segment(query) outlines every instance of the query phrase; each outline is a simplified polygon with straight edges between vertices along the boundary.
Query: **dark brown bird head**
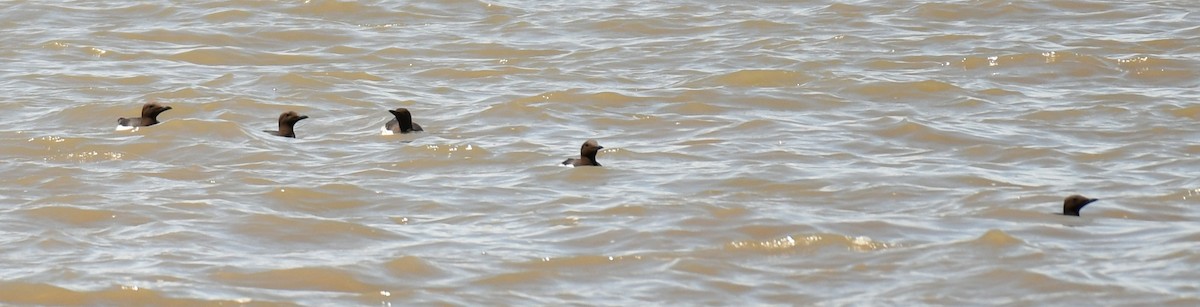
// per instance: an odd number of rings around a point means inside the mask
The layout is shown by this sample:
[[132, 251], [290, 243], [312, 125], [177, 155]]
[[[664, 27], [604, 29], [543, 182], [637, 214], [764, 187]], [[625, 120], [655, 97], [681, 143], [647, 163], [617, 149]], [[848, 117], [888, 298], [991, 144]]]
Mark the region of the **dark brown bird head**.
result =
[[605, 147], [599, 145], [598, 142], [592, 139], [588, 139], [581, 147], [581, 156], [595, 161], [598, 151]]
[[390, 113], [394, 115], [402, 130], [406, 132], [413, 130], [413, 124], [411, 112], [405, 108], [398, 108], [394, 110], [389, 110]]
[[308, 116], [299, 115], [299, 114], [293, 111], [288, 111], [281, 114], [279, 118], [279, 124], [281, 128], [285, 125], [289, 126], [293, 125], [299, 121], [308, 118]]
[[1063, 215], [1074, 216], [1079, 216], [1081, 209], [1085, 206], [1091, 203], [1100, 200], [1095, 198], [1088, 198], [1081, 195], [1072, 195], [1064, 199], [1063, 206]]
[[288, 111], [281, 114], [278, 121], [279, 127], [278, 135], [282, 136], [295, 138], [294, 126], [298, 121], [309, 118], [306, 116], [300, 115], [293, 111]]

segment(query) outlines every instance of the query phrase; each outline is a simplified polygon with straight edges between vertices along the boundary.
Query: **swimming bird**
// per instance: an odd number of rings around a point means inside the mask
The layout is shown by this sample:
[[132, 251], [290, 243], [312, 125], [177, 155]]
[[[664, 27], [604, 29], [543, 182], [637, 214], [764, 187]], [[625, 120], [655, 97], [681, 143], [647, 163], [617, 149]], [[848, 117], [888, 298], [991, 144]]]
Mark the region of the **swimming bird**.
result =
[[293, 111], [288, 111], [280, 114], [278, 121], [279, 131], [263, 130], [263, 131], [274, 135], [292, 138], [296, 137], [294, 130], [294, 126], [298, 121], [309, 118], [306, 116], [302, 116]]
[[394, 110], [388, 110], [395, 118], [385, 123], [380, 132], [384, 135], [392, 135], [398, 133], [403, 134], [416, 131], [423, 131], [420, 125], [417, 124], [412, 121], [412, 116], [409, 110], [405, 108], [398, 108]]
[[1085, 206], [1091, 203], [1100, 200], [1095, 198], [1088, 198], [1081, 195], [1072, 195], [1067, 197], [1064, 201], [1063, 206], [1063, 215], [1074, 216], [1079, 216], [1080, 210]]
[[596, 161], [596, 156], [599, 150], [605, 148], [599, 145], [597, 141], [590, 139], [581, 145], [581, 156], [578, 158], [569, 158], [561, 163], [562, 165], [581, 166], [602, 166]]
[[134, 127], [149, 126], [159, 123], [156, 117], [161, 113], [173, 109], [169, 106], [164, 106], [154, 102], [150, 102], [143, 105], [141, 112], [141, 116], [137, 118], [126, 118], [122, 117], [118, 119], [118, 130], [126, 130]]

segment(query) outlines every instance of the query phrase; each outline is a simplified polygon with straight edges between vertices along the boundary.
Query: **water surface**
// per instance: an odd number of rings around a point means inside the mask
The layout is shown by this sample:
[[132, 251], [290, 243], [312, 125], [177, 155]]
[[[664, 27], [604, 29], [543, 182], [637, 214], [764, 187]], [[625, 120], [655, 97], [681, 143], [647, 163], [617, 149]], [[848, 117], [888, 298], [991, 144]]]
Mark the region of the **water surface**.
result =
[[[1199, 163], [1200, 141], [1200, 4], [1190, 1], [662, 1], [450, 1], [403, 3], [388, 1], [214, 1], [123, 3], [20, 1], [0, 3], [0, 204], [0, 303], [19, 305], [748, 305], [1200, 305]], [[133, 116], [150, 100], [172, 106], [154, 127], [114, 132], [116, 118]], [[378, 129], [397, 106], [410, 109], [425, 133], [381, 136]], [[602, 169], [557, 167], [587, 139], [600, 141]], [[270, 136], [279, 113], [290, 110], [312, 117], [297, 124], [297, 140]], [[1058, 216], [1064, 196], [1077, 193], [1100, 198], [1078, 217]]]

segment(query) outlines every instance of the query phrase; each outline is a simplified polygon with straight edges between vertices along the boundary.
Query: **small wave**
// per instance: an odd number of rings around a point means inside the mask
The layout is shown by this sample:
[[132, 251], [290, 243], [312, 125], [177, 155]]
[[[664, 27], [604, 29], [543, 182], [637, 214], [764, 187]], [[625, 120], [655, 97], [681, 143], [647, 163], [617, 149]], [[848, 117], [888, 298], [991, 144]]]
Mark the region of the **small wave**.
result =
[[687, 82], [681, 85], [683, 87], [720, 87], [724, 86], [733, 87], [796, 87], [814, 80], [814, 78], [803, 73], [795, 71], [781, 70], [741, 70], [733, 72], [704, 78], [700, 80]]
[[997, 152], [997, 156], [989, 161], [996, 163], [1017, 163], [1022, 162], [1032, 166], [1052, 166], [1067, 163], [1065, 158], [1070, 154], [1053, 148], [1041, 147], [1012, 146]]
[[851, 4], [837, 2], [829, 5], [823, 10], [833, 12], [838, 15], [843, 17], [858, 18], [865, 17], [867, 12], [870, 12], [868, 6]]
[[929, 20], [953, 22], [965, 20], [986, 19], [1021, 20], [1027, 19], [1031, 16], [1040, 16], [1045, 14], [1042, 9], [1027, 3], [1016, 2], [1003, 0], [985, 0], [968, 3], [922, 3], [917, 5], [905, 12], [923, 20]]
[[448, 158], [473, 159], [479, 160], [490, 156], [492, 153], [486, 149], [477, 145], [471, 144], [429, 144], [418, 148], [424, 152]]
[[160, 81], [160, 78], [153, 76], [124, 76], [114, 73], [112, 74], [94, 75], [72, 74], [30, 74], [19, 76], [21, 78], [36, 79], [45, 80], [49, 79], [68, 84], [90, 84], [96, 86], [110, 85], [115, 86], [141, 86], [153, 84]]
[[350, 273], [343, 270], [324, 267], [304, 267], [300, 268], [282, 269], [250, 273], [230, 272], [217, 272], [211, 275], [213, 279], [246, 287], [288, 290], [302, 290], [359, 293], [363, 294], [376, 293], [384, 287], [369, 284]]
[[1192, 105], [1178, 107], [1171, 109], [1170, 112], [1173, 115], [1180, 117], [1195, 119], [1200, 120], [1200, 105]]
[[948, 64], [967, 70], [990, 68], [1002, 69], [1007, 68], [1011, 70], [1016, 69], [1040, 68], [1034, 72], [1053, 71], [1062, 71], [1078, 76], [1094, 75], [1115, 70], [1111, 62], [1100, 56], [1072, 52], [1050, 51], [1038, 53], [1024, 53], [986, 56], [976, 55], [969, 56]]
[[409, 277], [433, 277], [442, 275], [443, 271], [436, 266], [425, 260], [419, 257], [413, 256], [403, 256], [383, 263], [385, 268], [394, 275]]
[[195, 98], [208, 97], [210, 94], [197, 89], [188, 87], [189, 88], [181, 88], [169, 91], [152, 93], [145, 96], [145, 100], [152, 101], [158, 101], [164, 103], [169, 103], [170, 100], [182, 100], [188, 98]]
[[[144, 135], [151, 136], [157, 139], [170, 138], [202, 139], [213, 140], [231, 140], [244, 135], [244, 127], [235, 122], [220, 120], [210, 120], [190, 118], [172, 118], [150, 127], [141, 127], [137, 132]], [[112, 149], [140, 156], [158, 153], [172, 152], [181, 148], [161, 148], [162, 144], [138, 143]], [[220, 143], [215, 144], [207, 143], [196, 144], [184, 143], [177, 143], [182, 148], [199, 145], [205, 147], [191, 147], [218, 150]], [[201, 158], [186, 152], [175, 154], [195, 158]], [[186, 110], [185, 107], [178, 107], [173, 111], [178, 111], [182, 114]], [[198, 130], [197, 127], [205, 127]]]
[[234, 80], [234, 73], [226, 73], [218, 77], [212, 79], [200, 84], [203, 86], [213, 88], [222, 87], [226, 87], [232, 84]]
[[486, 117], [543, 119], [549, 116], [554, 110], [537, 107], [551, 104], [562, 107], [571, 106], [585, 107], [590, 110], [601, 111], [606, 109], [626, 106], [632, 103], [648, 102], [648, 98], [604, 91], [600, 92], [585, 92], [577, 89], [547, 92], [541, 94], [519, 98], [493, 105], [483, 112]]
[[1003, 231], [995, 229], [990, 229], [971, 243], [982, 245], [988, 247], [1001, 247], [1016, 246], [1024, 244], [1025, 242]]
[[536, 260], [523, 263], [522, 266], [527, 268], [541, 270], [545, 269], [562, 270], [602, 270], [606, 267], [616, 265], [626, 266], [631, 261], [636, 261], [644, 259], [640, 256], [612, 256], [590, 255], [579, 255], [575, 256], [555, 257], [544, 257]]
[[1088, 118], [1098, 111], [1094, 108], [1069, 108], [1067, 109], [1042, 109], [1020, 115], [1019, 118], [1032, 121], [1047, 122], [1070, 122], [1073, 120], [1080, 120]]
[[903, 100], [926, 99], [938, 97], [962, 96], [967, 94], [966, 90], [952, 84], [935, 80], [924, 80], [922, 81], [892, 82], [875, 82], [852, 86], [847, 88], [846, 91], [852, 94], [862, 95], [878, 100]]
[[894, 243], [879, 242], [864, 236], [849, 236], [830, 234], [815, 234], [806, 236], [787, 236], [780, 238], [762, 241], [736, 241], [726, 244], [726, 249], [770, 253], [803, 251], [808, 252], [826, 248], [837, 248], [859, 252], [865, 252], [881, 250], [900, 246]]
[[397, 235], [389, 231], [360, 224], [329, 219], [301, 218], [266, 215], [255, 215], [247, 218], [236, 226], [236, 231], [248, 237], [259, 238], [280, 244], [294, 244], [298, 243], [327, 244], [337, 243], [342, 244], [350, 243], [354, 239], [368, 239], [373, 240], [389, 238], [393, 238]]
[[7, 281], [0, 281], [0, 303], [23, 305], [78, 306], [95, 305], [154, 306], [152, 305], [169, 306], [198, 305], [242, 305], [248, 303], [267, 303], [260, 301], [254, 301], [247, 299], [211, 300], [197, 299], [186, 299], [167, 297], [159, 291], [140, 286], [127, 285], [96, 291], [78, 291], [43, 283], [34, 283]]
[[623, 205], [616, 205], [596, 212], [596, 214], [603, 216], [645, 216], [650, 209], [645, 206], [637, 205], [621, 204]]
[[75, 226], [84, 226], [112, 221], [117, 217], [118, 213], [114, 211], [106, 210], [97, 210], [66, 206], [48, 206], [27, 210], [24, 212], [34, 218], [53, 221]]
[[62, 153], [54, 154], [46, 157], [45, 161], [78, 163], [92, 163], [104, 161], [112, 161], [121, 160], [126, 157], [124, 153], [103, 151], [77, 151], [79, 152]]
[[53, 162], [76, 163], [90, 163], [106, 161], [121, 160], [125, 158], [127, 154], [110, 145], [94, 145], [86, 138], [50, 136], [29, 138], [26, 143], [8, 148], [7, 153], [23, 153], [24, 156], [41, 157], [43, 161]]
[[176, 29], [169, 30], [165, 29], [155, 29], [138, 32], [115, 32], [111, 35], [130, 40], [139, 40], [144, 41], [170, 43], [184, 45], [228, 46], [235, 46], [245, 43], [229, 35], [217, 33], [207, 33]]
[[333, 86], [333, 83], [328, 82], [314, 78], [311, 75], [298, 73], [287, 73], [281, 76], [265, 76], [261, 78], [269, 79], [280, 82], [286, 86], [300, 88], [329, 88]]
[[478, 279], [471, 283], [482, 286], [503, 287], [510, 287], [511, 285], [532, 284], [546, 284], [554, 276], [550, 272], [542, 271], [522, 271], [518, 272], [502, 273], [488, 276]]
[[246, 65], [290, 65], [313, 64], [324, 62], [319, 57], [295, 54], [287, 54], [264, 52], [251, 52], [236, 48], [207, 48], [203, 49], [195, 49], [168, 56], [167, 59], [202, 65], [221, 66]]
[[317, 16], [330, 17], [357, 16], [371, 16], [379, 14], [383, 14], [392, 11], [387, 9], [375, 6], [366, 5], [356, 1], [342, 1], [333, 0], [329, 1], [306, 1], [298, 5], [293, 6], [285, 11], [291, 14]]
[[1157, 50], [1164, 54], [1173, 54], [1183, 49], [1194, 46], [1194, 44], [1191, 40], [1182, 38], [1168, 38], [1166, 39], [1157, 39], [1138, 42], [1139, 45], [1149, 47]]
[[586, 23], [587, 26], [598, 32], [609, 34], [615, 33], [654, 36], [677, 34], [696, 31], [710, 31], [717, 27], [690, 26], [692, 27], [683, 26], [662, 19], [648, 18], [609, 18], [599, 21], [584, 19], [571, 22], [574, 23]]
[[249, 19], [255, 16], [254, 13], [248, 11], [235, 9], [231, 9], [229, 10], [224, 10], [207, 14], [203, 16], [204, 19], [213, 22], [224, 22], [241, 21]]
[[1192, 61], [1186, 61], [1145, 56], [1136, 56], [1133, 57], [1116, 60], [1119, 67], [1126, 72], [1126, 76], [1139, 81], [1151, 83], [1174, 84], [1178, 84], [1186, 86], [1195, 86], [1200, 83], [1196, 80], [1200, 78], [1196, 72], [1197, 68]]
[[315, 187], [289, 187], [273, 189], [266, 194], [268, 198], [273, 200], [282, 206], [299, 209], [308, 212], [323, 212], [354, 209], [368, 206], [371, 204], [364, 201], [355, 199], [354, 195], [371, 195], [375, 193], [357, 186], [344, 184], [328, 184]]
[[[747, 30], [752, 32], [756, 32], [758, 31], [771, 33], [777, 31], [797, 28], [797, 25], [768, 20], [756, 19], [754, 20], [747, 20], [735, 22], [731, 27], [739, 30]], [[730, 28], [730, 24], [722, 27], [723, 28]]]
[[983, 134], [968, 130], [975, 127], [964, 127], [956, 126], [951, 123], [925, 123], [906, 118], [885, 117], [876, 119], [870, 122], [867, 129], [871, 133], [885, 139], [903, 139], [933, 144], [956, 145], [974, 145], [991, 142]]
[[335, 78], [343, 80], [360, 81], [386, 81], [387, 79], [370, 73], [359, 71], [329, 71], [325, 72], [311, 72], [312, 75]]
[[417, 73], [424, 77], [444, 79], [468, 79], [485, 78], [502, 77], [511, 75], [526, 74], [533, 74], [538, 72], [538, 70], [512, 67], [503, 67], [499, 69], [470, 70], [447, 68], [440, 68], [427, 70]]
[[285, 42], [289, 44], [297, 44], [295, 43], [318, 45], [336, 45], [348, 43], [354, 41], [356, 35], [355, 33], [326, 29], [322, 31], [302, 30], [261, 31], [253, 33], [253, 38], [267, 42]]
[[436, 46], [440, 52], [452, 52], [456, 51], [483, 58], [492, 59], [516, 59], [538, 57], [543, 57], [563, 55], [569, 51], [552, 49], [524, 49], [496, 43], [468, 43], [466, 44], [447, 44]]
[[866, 68], [877, 70], [900, 70], [925, 69], [943, 66], [943, 64], [940, 57], [922, 56], [908, 56], [910, 57], [890, 58], [874, 58], [866, 60], [864, 64]]

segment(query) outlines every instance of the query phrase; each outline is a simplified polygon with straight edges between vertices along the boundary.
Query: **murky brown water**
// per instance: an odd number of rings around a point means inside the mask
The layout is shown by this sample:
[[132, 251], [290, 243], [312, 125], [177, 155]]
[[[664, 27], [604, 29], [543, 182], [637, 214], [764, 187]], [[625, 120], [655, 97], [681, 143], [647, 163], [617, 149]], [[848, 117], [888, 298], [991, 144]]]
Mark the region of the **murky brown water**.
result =
[[[0, 303], [46, 305], [644, 305], [1165, 305], [1200, 305], [1200, 209], [1200, 144], [1200, 1], [704, 1], [614, 2], [453, 0], [415, 3], [219, 1], [128, 3], [21, 1], [0, 3], [0, 172]], [[147, 100], [171, 105], [158, 126], [114, 132], [117, 117], [133, 117]], [[381, 136], [378, 129], [397, 106], [411, 109], [425, 133]], [[604, 168], [557, 167], [591, 137], [606, 147], [598, 157]], [[298, 140], [266, 135], [286, 109], [312, 117], [297, 125]], [[1076, 217], [1058, 215], [1063, 197], [1075, 193], [1101, 198]]]

